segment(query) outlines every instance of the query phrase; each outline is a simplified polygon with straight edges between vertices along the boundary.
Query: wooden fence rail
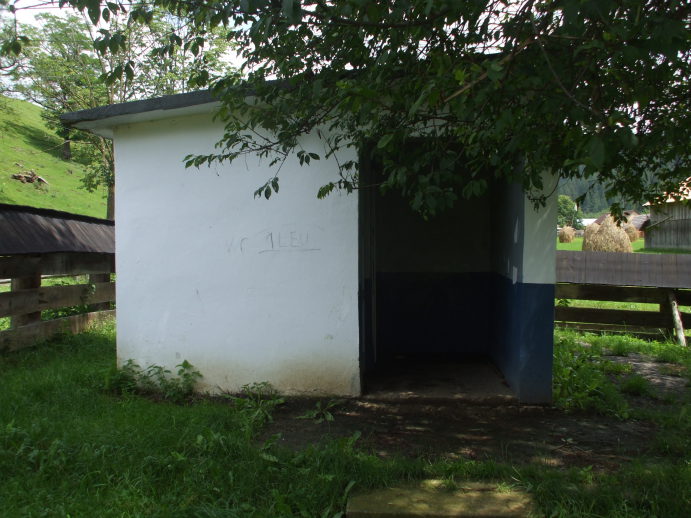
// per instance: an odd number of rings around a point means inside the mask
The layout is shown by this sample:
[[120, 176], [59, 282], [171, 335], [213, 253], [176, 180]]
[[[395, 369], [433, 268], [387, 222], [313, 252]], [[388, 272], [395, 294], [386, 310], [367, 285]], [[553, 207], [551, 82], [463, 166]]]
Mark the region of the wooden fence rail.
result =
[[[113, 316], [115, 311], [109, 309], [110, 303], [115, 301], [115, 283], [110, 281], [110, 274], [115, 272], [114, 254], [88, 253], [54, 253], [10, 256], [0, 256], [0, 278], [11, 278], [11, 291], [0, 294], [0, 317], [10, 317], [10, 328], [0, 332], [0, 350], [17, 350], [63, 332], [75, 333], [83, 330], [92, 323]], [[41, 286], [42, 275], [63, 275], [67, 276], [90, 275], [88, 284], [61, 286]], [[41, 311], [59, 309], [77, 305], [88, 305], [88, 312], [50, 320], [41, 320]]]
[[[625, 332], [643, 335], [674, 335], [679, 343], [686, 344], [684, 328], [691, 329], [691, 313], [683, 310], [683, 306], [691, 306], [691, 255], [624, 254], [614, 253], [557, 251], [557, 274], [555, 320], [557, 326], [597, 332]], [[573, 300], [633, 302], [657, 304], [659, 309], [655, 311], [643, 311], [578, 307], [572, 305]]]

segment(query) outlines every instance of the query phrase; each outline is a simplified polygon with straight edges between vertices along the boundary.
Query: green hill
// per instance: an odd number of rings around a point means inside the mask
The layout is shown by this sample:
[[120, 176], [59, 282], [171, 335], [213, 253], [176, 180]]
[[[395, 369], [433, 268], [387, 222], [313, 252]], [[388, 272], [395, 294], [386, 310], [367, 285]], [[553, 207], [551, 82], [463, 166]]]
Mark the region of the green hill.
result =
[[[103, 190], [91, 193], [82, 188], [81, 180], [86, 169], [85, 165], [76, 161], [66, 161], [61, 158], [61, 141], [45, 124], [41, 116], [41, 108], [28, 102], [0, 96], [0, 202], [5, 203], [47, 208], [104, 218], [106, 214], [106, 202]], [[32, 171], [46, 180], [48, 184], [26, 183], [11, 178], [13, 174], [27, 173]]]

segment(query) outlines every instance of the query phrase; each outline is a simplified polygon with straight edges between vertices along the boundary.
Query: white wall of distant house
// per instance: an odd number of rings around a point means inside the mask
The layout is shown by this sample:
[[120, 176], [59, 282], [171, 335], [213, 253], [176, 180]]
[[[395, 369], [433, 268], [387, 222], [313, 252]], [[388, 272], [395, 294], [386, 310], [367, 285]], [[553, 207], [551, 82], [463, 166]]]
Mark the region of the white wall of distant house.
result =
[[[115, 129], [116, 171], [116, 247], [118, 286], [117, 342], [119, 363], [132, 359], [143, 366], [155, 363], [171, 369], [186, 359], [203, 374], [206, 389], [237, 391], [245, 384], [268, 381], [283, 393], [356, 395], [360, 392], [358, 305], [358, 229], [357, 196], [337, 193], [318, 201], [317, 188], [338, 176], [335, 160], [313, 161], [310, 167], [301, 167], [296, 157], [291, 155], [280, 170], [280, 191], [269, 200], [253, 198], [253, 191], [277, 171], [252, 155], [229, 164], [185, 170], [182, 158], [189, 153], [210, 153], [224, 128], [207, 114], [121, 126]], [[301, 144], [306, 149], [324, 154], [318, 138], [309, 135]], [[344, 153], [340, 160], [355, 158]]]

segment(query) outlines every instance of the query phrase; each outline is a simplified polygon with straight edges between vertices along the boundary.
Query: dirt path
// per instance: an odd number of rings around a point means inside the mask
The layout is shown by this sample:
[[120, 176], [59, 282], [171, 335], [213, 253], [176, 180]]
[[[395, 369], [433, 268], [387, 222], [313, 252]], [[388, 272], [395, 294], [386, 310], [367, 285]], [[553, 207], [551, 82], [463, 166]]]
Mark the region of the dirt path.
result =
[[290, 400], [276, 411], [273, 423], [265, 430], [266, 437], [276, 433], [281, 433], [280, 444], [293, 448], [301, 448], [324, 439], [350, 436], [358, 430], [362, 435], [362, 444], [368, 449], [380, 456], [423, 456], [485, 460], [490, 459], [525, 464], [533, 463], [558, 467], [589, 465], [598, 470], [616, 469], [620, 464], [649, 449], [654, 426], [648, 423], [593, 416], [568, 415], [551, 408], [528, 406], [504, 406], [488, 407], [439, 402], [433, 403], [348, 400], [332, 411], [334, 421], [317, 423], [313, 420], [296, 418], [315, 408], [316, 400]]
[[[451, 400], [399, 400], [363, 398], [346, 400], [329, 410], [334, 420], [318, 423], [313, 419], [298, 418], [316, 409], [317, 399], [291, 399], [276, 409], [273, 422], [266, 429], [263, 437], [280, 434], [279, 443], [291, 448], [301, 448], [329, 438], [352, 436], [356, 431], [361, 433], [361, 445], [381, 457], [402, 456], [427, 456], [437, 458], [494, 460], [519, 464], [537, 464], [558, 467], [589, 466], [598, 471], [616, 470], [621, 464], [641, 455], [656, 455], [653, 450], [656, 425], [650, 422], [632, 419], [624, 420], [590, 414], [568, 414], [551, 407], [508, 404], [491, 406], [465, 403]], [[688, 397], [690, 389], [685, 378], [678, 376], [681, 366], [654, 362], [644, 355], [633, 354], [628, 357], [606, 357], [610, 360], [630, 364], [633, 374], [644, 376], [654, 389], [654, 394], [647, 396], [628, 395], [627, 399], [632, 409], [672, 408]], [[329, 400], [322, 400], [324, 406]]]

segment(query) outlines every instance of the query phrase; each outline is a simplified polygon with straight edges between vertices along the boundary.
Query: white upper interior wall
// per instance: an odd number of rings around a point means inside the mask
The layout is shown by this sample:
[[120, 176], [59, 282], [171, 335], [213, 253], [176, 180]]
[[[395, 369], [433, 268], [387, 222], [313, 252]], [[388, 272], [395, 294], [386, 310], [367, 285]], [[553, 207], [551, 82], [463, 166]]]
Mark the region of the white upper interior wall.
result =
[[543, 192], [549, 195], [544, 206], [536, 209], [519, 184], [505, 185], [496, 196], [495, 204], [501, 212], [494, 225], [495, 229], [496, 248], [494, 259], [494, 267], [496, 272], [508, 278], [514, 283], [554, 284], [556, 279], [556, 246], [557, 198], [555, 185], [559, 178], [545, 173], [543, 180]]
[[[276, 172], [255, 155], [209, 168], [185, 169], [183, 159], [185, 155], [211, 153], [224, 128], [207, 113], [116, 127], [114, 133], [116, 156], [116, 237], [118, 288], [118, 361], [134, 360], [141, 365], [158, 364], [170, 369], [187, 359], [204, 375], [203, 382], [209, 390], [238, 391], [244, 384], [267, 381], [285, 394], [359, 394], [358, 261], [358, 219], [357, 196], [337, 192], [323, 200], [316, 199], [317, 188], [338, 176], [335, 160], [313, 161], [310, 167], [301, 167], [295, 157], [288, 158], [280, 172], [280, 191], [269, 200], [253, 198], [253, 191]], [[307, 136], [301, 144], [307, 150], [325, 154], [317, 136]], [[355, 158], [341, 154], [341, 161]]]
[[556, 185], [559, 177], [547, 173], [543, 177], [543, 193], [548, 194], [546, 206], [536, 208], [533, 202], [526, 197], [523, 208], [524, 216], [524, 234], [522, 282], [536, 284], [554, 284], [556, 280], [556, 235], [558, 204], [558, 200]]

